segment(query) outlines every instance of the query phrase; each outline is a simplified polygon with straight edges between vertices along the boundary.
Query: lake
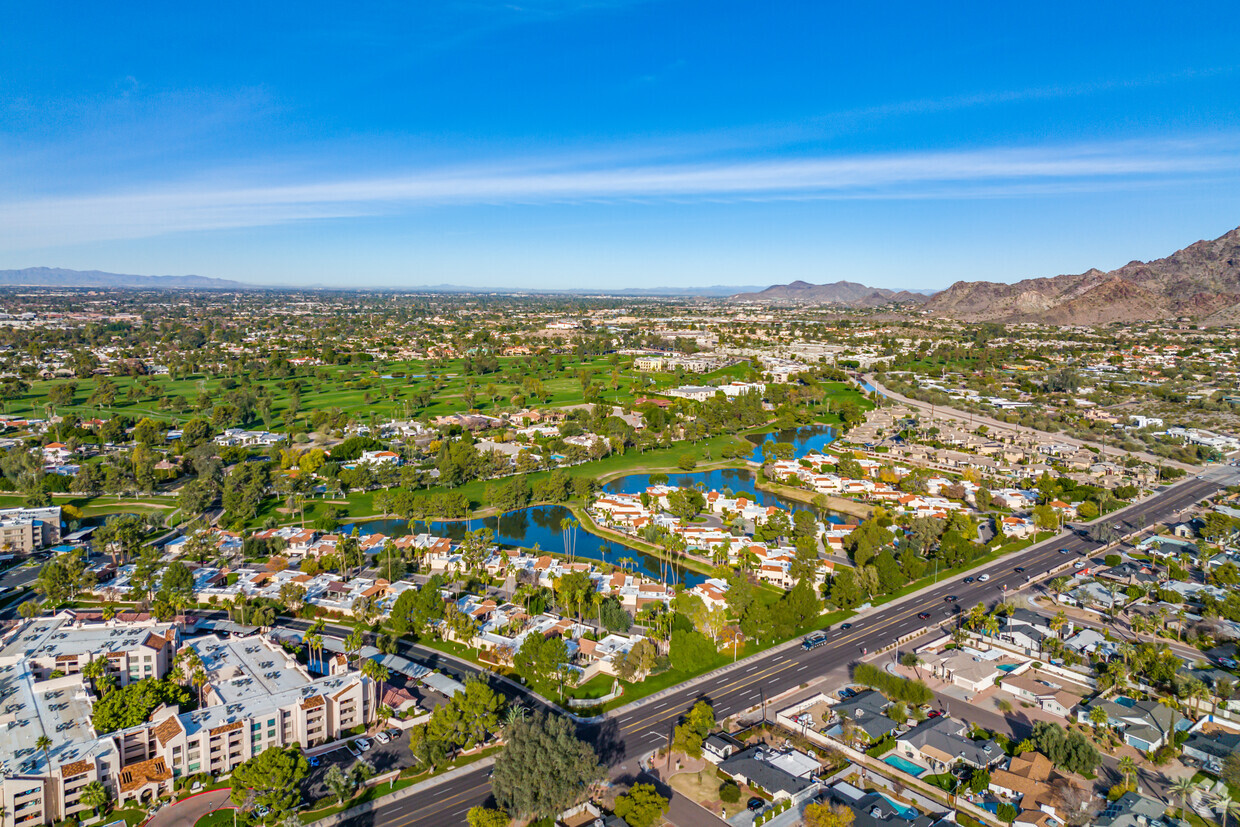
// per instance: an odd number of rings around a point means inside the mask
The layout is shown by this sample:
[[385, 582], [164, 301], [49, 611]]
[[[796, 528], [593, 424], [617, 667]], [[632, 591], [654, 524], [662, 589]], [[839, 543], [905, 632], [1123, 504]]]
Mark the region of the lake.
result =
[[788, 442], [794, 445], [794, 458], [799, 458], [815, 452], [820, 452], [836, 440], [837, 436], [835, 429], [824, 425], [812, 425], [790, 430], [782, 430], [749, 437], [750, 441], [756, 442], [755, 448], [750, 457], [752, 461], [760, 463], [764, 461], [762, 445], [766, 443]]
[[[494, 531], [496, 542], [503, 546], [531, 549], [536, 545], [542, 551], [567, 557], [561, 521], [572, 518], [571, 510], [561, 505], [538, 505], [511, 511], [500, 516], [461, 521], [432, 520], [418, 523], [411, 529], [408, 521], [400, 519], [375, 520], [358, 524], [359, 534], [380, 533], [393, 536], [424, 532], [460, 541], [468, 531], [486, 527]], [[825, 522], [842, 523], [840, 516], [756, 488], [755, 473], [747, 469], [716, 469], [707, 471], [665, 474], [670, 485], [689, 487], [701, 485], [703, 489], [745, 494], [760, 505], [774, 505], [791, 511], [810, 510]], [[657, 579], [660, 568], [659, 558], [593, 534], [583, 528], [575, 532], [575, 557], [617, 565], [625, 558], [636, 562], [627, 564], [629, 569]], [[761, 441], [793, 442], [797, 458], [822, 449], [836, 439], [835, 430], [827, 426], [817, 425], [762, 435]], [[614, 493], [639, 494], [651, 485], [649, 474], [634, 474], [618, 478], [604, 485], [604, 490]], [[706, 579], [706, 575], [674, 565], [673, 580], [693, 586]], [[352, 524], [340, 528], [346, 533], [352, 530]], [[760, 447], [755, 449], [760, 462]]]
[[[494, 531], [496, 542], [505, 547], [532, 549], [536, 546], [543, 552], [566, 556], [564, 532], [560, 528], [562, 520], [574, 518], [571, 511], [562, 505], [540, 505], [515, 510], [502, 515], [465, 521], [435, 520], [415, 523], [411, 531], [409, 521], [398, 519], [376, 520], [357, 524], [359, 534], [381, 533], [390, 536], [424, 532], [460, 541], [468, 531], [485, 527]], [[624, 567], [621, 561], [627, 558], [633, 562], [627, 564], [628, 569], [655, 579], [659, 579], [660, 563], [658, 558], [596, 535], [583, 528], [575, 529], [575, 556], [581, 560], [602, 561], [618, 567]], [[669, 583], [682, 582], [690, 586], [703, 582], [707, 576], [674, 564], [669, 579]], [[342, 533], [353, 530], [350, 524], [341, 528]]]

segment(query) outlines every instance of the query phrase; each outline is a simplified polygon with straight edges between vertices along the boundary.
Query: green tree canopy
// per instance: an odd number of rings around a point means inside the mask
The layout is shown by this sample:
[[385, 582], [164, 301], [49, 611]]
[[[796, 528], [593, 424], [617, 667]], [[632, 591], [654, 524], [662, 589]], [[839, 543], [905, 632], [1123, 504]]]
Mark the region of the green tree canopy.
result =
[[[249, 803], [253, 808], [243, 813], [247, 824], [275, 825], [283, 821], [296, 805], [299, 798], [299, 785], [309, 772], [308, 762], [297, 747], [284, 748], [270, 747], [232, 770], [230, 800], [239, 807]], [[260, 807], [266, 807], [266, 816], [257, 814]]]
[[521, 817], [552, 817], [581, 800], [588, 792], [589, 786], [603, 777], [603, 770], [592, 746], [578, 739], [568, 719], [539, 711], [527, 720], [515, 721], [507, 730], [509, 742], [496, 759], [492, 776], [492, 791], [497, 803], [507, 811]]

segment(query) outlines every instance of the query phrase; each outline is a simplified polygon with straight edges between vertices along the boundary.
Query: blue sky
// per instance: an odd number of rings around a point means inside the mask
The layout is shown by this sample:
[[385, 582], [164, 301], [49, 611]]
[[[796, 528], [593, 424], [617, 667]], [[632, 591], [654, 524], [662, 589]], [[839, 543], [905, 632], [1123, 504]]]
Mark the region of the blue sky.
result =
[[0, 32], [0, 268], [44, 265], [150, 274], [202, 274], [259, 283], [356, 286], [644, 287], [852, 280], [878, 286], [936, 289], [959, 279], [1017, 280], [1153, 258], [1240, 225], [1240, 53], [1234, 48], [1240, 15], [1235, 3], [1126, 4], [626, 2], [622, 0], [439, 1], [425, 4], [218, 3], [213, 5], [28, 3], [8, 8]]

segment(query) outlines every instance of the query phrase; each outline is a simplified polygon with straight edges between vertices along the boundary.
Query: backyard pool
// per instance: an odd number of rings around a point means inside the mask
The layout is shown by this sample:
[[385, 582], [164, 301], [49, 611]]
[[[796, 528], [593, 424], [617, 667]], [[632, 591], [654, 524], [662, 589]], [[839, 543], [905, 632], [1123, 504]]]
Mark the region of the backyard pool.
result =
[[1005, 673], [1009, 673], [1020, 667], [1018, 664], [999, 664], [996, 668], [1001, 671]]
[[[915, 808], [901, 805], [879, 792], [880, 797], [898, 814], [906, 820], [913, 820], [921, 813]], [[899, 756], [890, 756], [894, 758]]]
[[898, 755], [889, 755], [883, 759], [884, 763], [910, 775], [914, 777], [919, 777], [926, 772], [926, 769]]

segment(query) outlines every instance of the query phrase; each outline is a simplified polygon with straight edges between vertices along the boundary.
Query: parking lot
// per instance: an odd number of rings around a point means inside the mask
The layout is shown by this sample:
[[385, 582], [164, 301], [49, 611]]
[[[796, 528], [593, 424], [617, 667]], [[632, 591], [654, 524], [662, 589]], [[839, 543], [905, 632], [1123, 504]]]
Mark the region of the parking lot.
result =
[[[410, 767], [416, 763], [409, 748], [408, 733], [402, 731], [398, 737], [385, 745], [373, 736], [364, 738], [372, 745], [362, 754], [362, 759], [372, 766], [376, 775]], [[310, 801], [330, 795], [324, 780], [330, 766], [337, 765], [347, 772], [359, 761], [345, 745], [311, 759], [311, 770], [303, 784], [303, 795]]]

